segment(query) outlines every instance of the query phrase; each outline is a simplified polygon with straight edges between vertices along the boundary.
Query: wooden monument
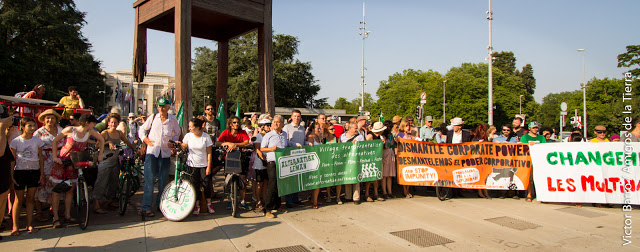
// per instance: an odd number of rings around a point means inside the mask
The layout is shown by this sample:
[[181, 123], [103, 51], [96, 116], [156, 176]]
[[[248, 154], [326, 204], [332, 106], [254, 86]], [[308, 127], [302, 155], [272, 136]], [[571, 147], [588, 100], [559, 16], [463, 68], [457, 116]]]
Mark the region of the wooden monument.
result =
[[213, 40], [218, 42], [218, 58], [216, 102], [222, 101], [227, 102], [228, 73], [228, 60], [229, 40], [258, 29], [259, 91], [261, 113], [275, 113], [275, 104], [273, 84], [272, 49], [272, 0], [138, 0], [132, 5], [135, 10], [135, 24], [133, 70], [134, 81], [142, 82], [146, 74], [146, 67], [147, 59], [146, 55], [147, 29], [171, 32], [175, 34], [175, 47], [176, 105], [185, 100], [185, 115], [183, 125], [188, 125], [187, 120], [192, 117], [191, 45], [191, 37]]

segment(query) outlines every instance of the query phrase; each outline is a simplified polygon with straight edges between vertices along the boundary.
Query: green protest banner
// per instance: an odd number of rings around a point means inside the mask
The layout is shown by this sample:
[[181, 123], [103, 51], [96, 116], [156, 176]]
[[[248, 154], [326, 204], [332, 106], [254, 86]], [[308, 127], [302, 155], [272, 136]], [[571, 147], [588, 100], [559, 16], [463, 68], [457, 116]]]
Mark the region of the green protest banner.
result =
[[379, 140], [350, 143], [341, 143], [311, 146], [293, 147], [276, 150], [276, 166], [278, 193], [281, 196], [297, 192], [337, 185], [374, 181], [382, 178], [382, 150], [383, 142]]

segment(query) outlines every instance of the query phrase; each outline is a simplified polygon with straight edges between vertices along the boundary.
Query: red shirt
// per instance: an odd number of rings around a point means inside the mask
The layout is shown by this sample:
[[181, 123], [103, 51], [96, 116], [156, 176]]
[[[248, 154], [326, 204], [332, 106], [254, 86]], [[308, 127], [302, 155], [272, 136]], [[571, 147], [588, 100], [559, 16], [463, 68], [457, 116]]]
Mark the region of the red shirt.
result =
[[335, 136], [339, 138], [344, 132], [344, 127], [336, 123], [337, 124], [333, 124], [334, 128], [334, 132]]
[[236, 135], [235, 137], [231, 134], [230, 130], [224, 130], [218, 139], [218, 141], [223, 143], [226, 142], [237, 143], [241, 143], [250, 139], [247, 133], [243, 130], [239, 130]]

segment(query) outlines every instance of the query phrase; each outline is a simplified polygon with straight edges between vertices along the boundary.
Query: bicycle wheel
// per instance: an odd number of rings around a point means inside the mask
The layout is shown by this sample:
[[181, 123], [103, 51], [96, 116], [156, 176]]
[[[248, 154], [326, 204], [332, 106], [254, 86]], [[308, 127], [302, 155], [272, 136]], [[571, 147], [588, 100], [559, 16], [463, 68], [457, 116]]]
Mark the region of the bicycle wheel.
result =
[[77, 201], [78, 223], [81, 229], [85, 230], [88, 225], [89, 219], [89, 199], [88, 195], [87, 184], [83, 179], [79, 178], [77, 185]]
[[123, 174], [123, 179], [121, 180], [119, 196], [119, 215], [122, 216], [125, 214], [127, 208], [130, 192], [129, 192], [132, 188], [131, 189], [131, 184], [129, 176], [125, 174], [124, 176]]
[[187, 180], [178, 179], [171, 182], [166, 185], [161, 196], [160, 209], [164, 216], [171, 221], [181, 221], [192, 213], [196, 200], [196, 195], [194, 186]]
[[440, 201], [443, 201], [450, 197], [451, 192], [451, 188], [447, 187], [440, 186], [436, 186], [435, 191], [436, 191], [436, 195]]
[[238, 206], [239, 204], [238, 199], [239, 195], [238, 182], [239, 177], [234, 177], [231, 186], [231, 193], [230, 197], [232, 208], [231, 207], [232, 213], [232, 217], [236, 217], [238, 210]]

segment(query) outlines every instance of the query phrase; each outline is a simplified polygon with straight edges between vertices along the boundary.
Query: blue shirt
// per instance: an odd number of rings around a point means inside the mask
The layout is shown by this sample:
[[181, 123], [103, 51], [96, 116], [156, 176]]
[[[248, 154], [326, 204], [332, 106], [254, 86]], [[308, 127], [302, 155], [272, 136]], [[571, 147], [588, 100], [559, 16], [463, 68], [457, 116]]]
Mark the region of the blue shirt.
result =
[[427, 139], [432, 139], [434, 135], [434, 128], [432, 127], [428, 127], [424, 126], [420, 128], [420, 138], [424, 141], [429, 140]]
[[[275, 146], [277, 146], [277, 148], [284, 148], [288, 147], [288, 143], [287, 136], [286, 132], [282, 131], [283, 132], [279, 133], [278, 134], [276, 130], [273, 130], [264, 135], [264, 136], [261, 143], [261, 148], [269, 148]], [[268, 152], [266, 153], [266, 157], [267, 161], [271, 162], [275, 162], [276, 160], [275, 155], [275, 151], [271, 151], [273, 152]]]
[[[494, 138], [492, 142], [499, 143], [503, 143], [507, 142], [507, 138], [501, 135], [499, 136]], [[511, 137], [511, 138], [508, 143], [517, 143], [517, 141], [516, 137]]]

